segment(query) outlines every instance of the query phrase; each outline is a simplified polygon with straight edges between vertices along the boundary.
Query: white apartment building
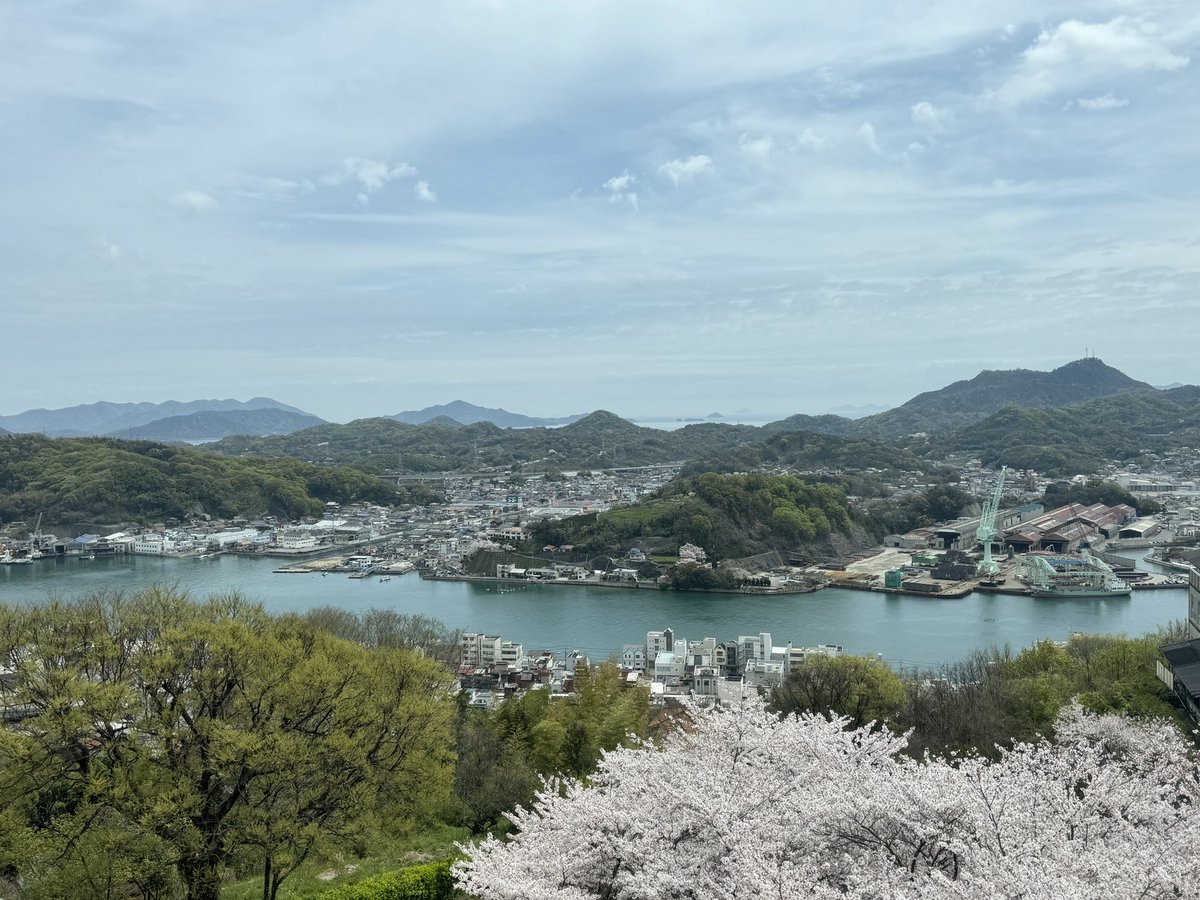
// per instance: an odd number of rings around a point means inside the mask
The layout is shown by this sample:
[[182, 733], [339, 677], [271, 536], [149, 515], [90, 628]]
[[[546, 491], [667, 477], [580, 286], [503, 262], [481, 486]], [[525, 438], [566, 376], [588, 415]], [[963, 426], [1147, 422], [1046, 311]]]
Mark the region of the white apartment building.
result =
[[519, 667], [524, 658], [523, 645], [509, 641], [505, 641], [498, 635], [490, 635], [472, 632], [464, 632], [460, 638], [459, 644], [460, 654], [460, 665], [471, 668], [488, 668], [498, 665], [506, 665], [514, 668]]

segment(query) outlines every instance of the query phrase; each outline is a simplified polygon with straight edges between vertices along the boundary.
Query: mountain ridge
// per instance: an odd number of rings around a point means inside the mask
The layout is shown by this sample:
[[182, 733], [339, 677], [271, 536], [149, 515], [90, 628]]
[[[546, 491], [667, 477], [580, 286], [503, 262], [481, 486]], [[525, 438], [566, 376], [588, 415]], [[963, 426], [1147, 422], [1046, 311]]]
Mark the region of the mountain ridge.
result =
[[38, 408], [7, 416], [0, 416], [0, 427], [16, 433], [42, 433], [49, 437], [99, 436], [139, 427], [160, 419], [205, 411], [227, 411], [272, 408], [309, 416], [305, 411], [266, 397], [259, 396], [246, 401], [231, 399], [205, 399], [190, 401], [180, 401], [115, 403], [104, 401], [55, 409]]
[[448, 418], [462, 425], [471, 425], [484, 420], [502, 428], [520, 428], [543, 427], [569, 424], [583, 417], [582, 415], [552, 418], [533, 417], [511, 412], [502, 408], [488, 408], [475, 405], [460, 399], [448, 403], [429, 406], [421, 410], [399, 412], [387, 417], [407, 424], [420, 425], [441, 418]]
[[1153, 386], [1133, 379], [1094, 356], [1070, 362], [1050, 371], [1023, 369], [1001, 370], [983, 370], [971, 378], [957, 381], [938, 389], [924, 392], [889, 410], [856, 419], [833, 415], [813, 416], [798, 414], [764, 426], [772, 433], [788, 430], [803, 430], [826, 434], [884, 439], [900, 438], [920, 433], [949, 433], [977, 422], [1006, 407], [1056, 408], [1126, 392], [1147, 392], [1156, 390]]
[[166, 417], [138, 426], [111, 432], [107, 436], [132, 440], [177, 441], [214, 441], [233, 435], [248, 435], [259, 436], [287, 434], [325, 423], [324, 419], [305, 413], [297, 413], [273, 407], [254, 409], [230, 410], [204, 410], [184, 415]]

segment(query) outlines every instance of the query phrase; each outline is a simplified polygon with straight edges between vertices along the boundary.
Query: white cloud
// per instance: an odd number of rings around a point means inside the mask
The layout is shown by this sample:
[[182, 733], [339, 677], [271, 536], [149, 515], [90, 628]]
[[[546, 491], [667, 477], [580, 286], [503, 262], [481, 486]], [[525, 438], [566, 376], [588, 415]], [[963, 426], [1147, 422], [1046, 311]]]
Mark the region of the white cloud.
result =
[[615, 176], [604, 182], [603, 187], [608, 192], [610, 202], [627, 202], [636, 211], [639, 207], [638, 195], [634, 189], [637, 179], [626, 168], [621, 175]]
[[356, 199], [360, 205], [368, 205], [371, 196], [392, 181], [402, 178], [414, 177], [419, 173], [416, 168], [405, 162], [401, 162], [393, 165], [377, 160], [351, 157], [344, 159], [339, 169], [325, 175], [318, 179], [321, 184], [328, 186], [338, 186], [349, 183], [356, 184], [360, 189]]
[[172, 199], [175, 205], [191, 213], [202, 213], [214, 210], [220, 205], [217, 199], [210, 194], [200, 190], [191, 189], [178, 193]]
[[[549, 406], [604, 405], [605, 371], [621, 370], [617, 412], [637, 413], [648, 364], [680, 369], [656, 349], [684, 347], [708, 373], [715, 357], [772, 373], [761, 385], [746, 377], [726, 390], [756, 395], [790, 360], [786, 324], [723, 317], [724, 299], [761, 279], [787, 278], [795, 309], [814, 310], [813, 283], [868, 284], [841, 290], [851, 308], [905, 310], [887, 336], [908, 341], [945, 306], [924, 288], [943, 272], [946, 298], [989, 306], [1016, 298], [1070, 318], [1103, 312], [1131, 338], [1126, 364], [1143, 381], [1174, 356], [1110, 313], [1177, 297], [1168, 327], [1194, 335], [1200, 292], [1193, 211], [1200, 197], [1188, 149], [1198, 142], [1200, 69], [1180, 62], [1199, 47], [1195, 4], [1176, 0], [1004, 0], [997, 4], [871, 0], [812, 11], [793, 3], [689, 5], [688, 14], [626, 0], [602, 4], [418, 4], [402, 19], [382, 0], [315, 6], [299, 17], [285, 4], [174, 4], [165, 18], [159, 2], [6, 5], [0, 10], [0, 110], [21, 128], [7, 128], [0, 177], [0, 294], [49, 310], [59, 297], [111, 309], [171, 294], [200, 316], [175, 319], [137, 340], [169, 349], [174, 365], [222, 345], [246, 355], [230, 391], [313, 388], [335, 416], [353, 393], [344, 387], [383, 336], [352, 327], [387, 297], [405, 298], [420, 333], [455, 332], [482, 295], [522, 280], [527, 308], [560, 328], [570, 355], [596, 341], [596, 366], [579, 366], [579, 381], [508, 378], [509, 396], [530, 396], [528, 384], [553, 386], [537, 396]], [[444, 364], [464, 355], [457, 339], [423, 344], [422, 357], [387, 362], [395, 385], [441, 390], [423, 371], [493, 379], [496, 366]], [[987, 114], [978, 94], [1045, 71], [1038, 115]], [[867, 329], [842, 315], [817, 322], [823, 349], [852, 361]], [[958, 340], [964, 357], [1019, 345], [1027, 356], [987, 364], [1045, 366], [1031, 355], [1058, 352], [1048, 327], [1035, 342]], [[703, 152], [714, 168], [673, 192], [659, 164]], [[618, 305], [642, 335], [614, 367], [606, 321]], [[1096, 27], [1158, 52], [1123, 59], [1093, 47]], [[101, 316], [61, 316], [72, 346], [95, 346]], [[346, 311], [343, 325], [303, 330], [317, 297]], [[872, 377], [849, 390], [899, 392], [871, 346]], [[418, 179], [455, 192], [437, 211], [417, 198]], [[84, 245], [73, 265], [60, 265], [62, 250], [98, 234], [124, 249]], [[191, 214], [174, 196], [196, 188], [220, 206]], [[512, 320], [511, 310], [473, 325], [493, 344]], [[945, 115], [940, 133], [911, 118], [919, 100]], [[1080, 290], [1064, 289], [1054, 278], [1073, 269], [1095, 276]], [[436, 227], [416, 228], [402, 206], [437, 213]], [[703, 214], [680, 216], [680, 208], [703, 186]], [[756, 333], [732, 348], [725, 338], [741, 322]], [[663, 403], [689, 408], [692, 394], [662, 391]], [[1129, 106], [1101, 111], [1095, 101], [1109, 93]], [[316, 356], [327, 364], [328, 386], [310, 373]], [[358, 414], [379, 413], [380, 403], [359, 395]], [[83, 402], [72, 398], [29, 398], [28, 406]], [[130, 392], [153, 377], [129, 368]], [[822, 222], [796, 242], [795, 222]], [[791, 391], [781, 414], [806, 401]], [[89, 390], [116, 392], [96, 376]], [[504, 406], [503, 395], [468, 397]], [[716, 33], [725, 53], [707, 52]]]
[[690, 182], [699, 177], [713, 172], [713, 161], [708, 155], [701, 154], [669, 161], [660, 166], [658, 170], [659, 176], [670, 181], [677, 187], [682, 183]]
[[927, 101], [920, 101], [911, 107], [911, 118], [914, 123], [936, 130], [942, 127], [947, 117], [946, 111], [939, 109]]
[[1106, 23], [1089, 24], [1076, 20], [1065, 21], [1051, 32], [1043, 31], [1035, 42], [1024, 54], [1026, 61], [1035, 66], [1047, 67], [1090, 63], [1097, 60], [1113, 63], [1122, 68], [1133, 70], [1148, 69], [1172, 71], [1185, 67], [1189, 61], [1188, 57], [1175, 54], [1162, 44], [1155, 28], [1127, 17], [1118, 17]]
[[810, 127], [805, 129], [796, 139], [796, 143], [799, 148], [814, 152], [819, 152], [826, 149], [830, 146], [830, 141], [820, 135]]
[[630, 174], [627, 168], [621, 175], [610, 178], [604, 184], [605, 189], [614, 193], [623, 193], [629, 190], [636, 182], [636, 177]]
[[96, 238], [91, 244], [97, 256], [101, 259], [111, 262], [115, 262], [123, 256], [124, 251], [122, 246], [104, 237]]
[[1078, 98], [1075, 102], [1080, 109], [1091, 111], [1101, 111], [1119, 108], [1127, 106], [1130, 101], [1126, 98], [1117, 98], [1111, 92], [1107, 94], [1091, 98]]
[[774, 149], [773, 139], [769, 136], [753, 138], [743, 132], [738, 139], [739, 149], [743, 155], [760, 160], [764, 160], [770, 157]]
[[281, 201], [297, 196], [310, 193], [315, 189], [314, 183], [306, 179], [289, 179], [272, 176], [248, 179], [245, 187], [240, 191], [241, 195], [252, 199], [272, 201]]
[[872, 152], [879, 155], [882, 151], [878, 141], [876, 130], [871, 123], [867, 122], [861, 124], [857, 132], [859, 136]]
[[415, 183], [414, 188], [414, 194], [417, 199], [427, 203], [435, 204], [439, 201], [437, 195], [431, 187], [428, 182], [424, 180], [420, 180]]
[[1114, 72], [1179, 71], [1189, 64], [1189, 57], [1174, 52], [1160, 29], [1150, 23], [1124, 16], [1102, 23], [1088, 23], [1075, 19], [1066, 20], [1051, 30], [1043, 30], [1034, 42], [1023, 52], [1020, 65], [1008, 82], [993, 94], [1005, 105], [1015, 105], [1040, 99], [1075, 85], [1085, 84], [1094, 79], [1111, 76]]

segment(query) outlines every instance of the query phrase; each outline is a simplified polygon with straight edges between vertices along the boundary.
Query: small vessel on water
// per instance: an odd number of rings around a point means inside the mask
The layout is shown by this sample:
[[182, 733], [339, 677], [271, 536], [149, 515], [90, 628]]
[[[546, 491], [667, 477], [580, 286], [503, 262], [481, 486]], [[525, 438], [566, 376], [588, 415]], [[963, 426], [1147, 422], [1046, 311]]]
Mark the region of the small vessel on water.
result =
[[1019, 559], [1019, 576], [1029, 588], [1032, 596], [1040, 598], [1075, 598], [1127, 596], [1133, 593], [1130, 585], [1117, 576], [1111, 567], [1102, 560], [1083, 551], [1078, 555], [1070, 555], [1036, 552], [1026, 554]]

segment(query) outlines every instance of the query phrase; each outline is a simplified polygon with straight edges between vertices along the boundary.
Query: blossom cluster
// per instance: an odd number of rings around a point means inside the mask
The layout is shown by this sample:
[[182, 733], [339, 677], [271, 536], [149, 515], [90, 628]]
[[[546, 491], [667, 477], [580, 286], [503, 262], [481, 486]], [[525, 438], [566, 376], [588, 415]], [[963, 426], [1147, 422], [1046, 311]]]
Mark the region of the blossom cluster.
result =
[[486, 899], [755, 900], [762, 898], [925, 898], [1050, 900], [1200, 897], [1200, 788], [1195, 760], [1181, 734], [1168, 723], [1088, 714], [1075, 704], [1062, 711], [1052, 741], [1016, 745], [993, 761], [975, 755], [913, 759], [902, 754], [906, 739], [874, 726], [852, 729], [848, 720], [809, 715], [779, 719], [754, 698], [741, 706], [694, 712], [693, 726], [657, 744], [607, 753], [591, 782], [548, 783], [531, 808], [514, 813], [515, 836], [464, 848], [467, 858], [455, 868], [461, 888]]

